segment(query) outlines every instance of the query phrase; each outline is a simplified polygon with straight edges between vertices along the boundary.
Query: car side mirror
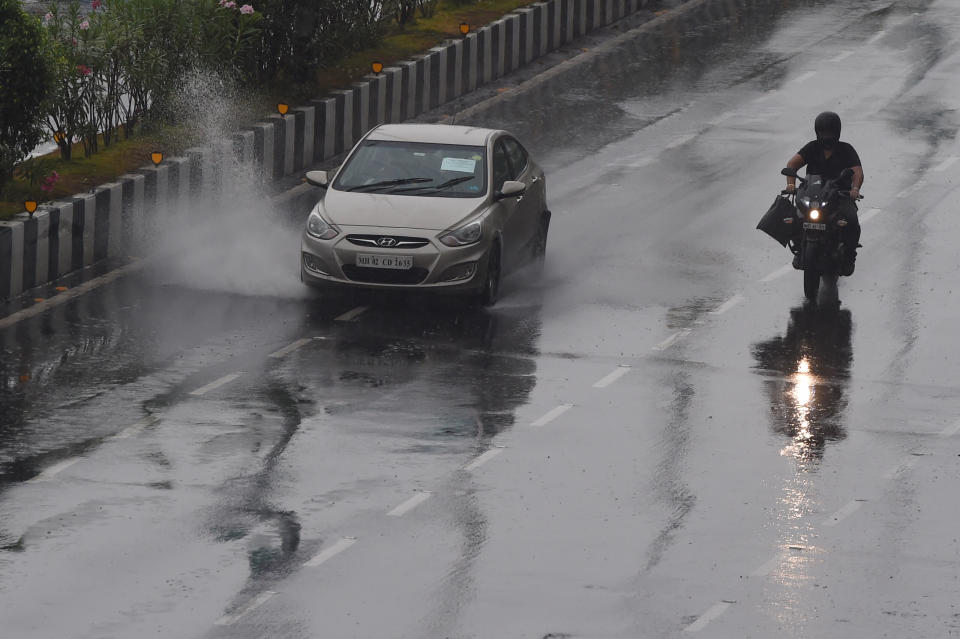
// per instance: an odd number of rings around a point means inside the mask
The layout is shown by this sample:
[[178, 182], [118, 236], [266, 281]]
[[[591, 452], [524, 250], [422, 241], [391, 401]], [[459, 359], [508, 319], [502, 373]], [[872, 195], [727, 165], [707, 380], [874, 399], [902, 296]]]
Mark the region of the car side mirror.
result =
[[781, 175], [797, 178], [798, 177], [798, 173], [796, 169], [788, 167], [781, 169]]
[[329, 185], [329, 176], [327, 171], [317, 170], [307, 172], [305, 177], [307, 182], [312, 185], [326, 189]]
[[497, 200], [521, 195], [526, 191], [526, 186], [523, 182], [515, 181], [505, 181], [497, 195]]

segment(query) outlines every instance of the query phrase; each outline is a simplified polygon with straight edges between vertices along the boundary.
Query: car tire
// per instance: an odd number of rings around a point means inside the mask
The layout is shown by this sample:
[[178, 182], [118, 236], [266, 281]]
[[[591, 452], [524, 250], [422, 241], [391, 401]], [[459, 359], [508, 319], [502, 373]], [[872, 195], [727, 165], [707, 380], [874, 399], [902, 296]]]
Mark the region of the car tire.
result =
[[484, 283], [479, 292], [477, 299], [478, 304], [485, 307], [490, 307], [495, 304], [499, 296], [499, 292], [502, 279], [502, 272], [501, 251], [499, 242], [495, 242], [488, 253], [484, 273]]
[[550, 211], [546, 210], [541, 215], [536, 235], [533, 242], [531, 253], [531, 259], [534, 271], [537, 276], [542, 275], [545, 267], [547, 244], [551, 215]]

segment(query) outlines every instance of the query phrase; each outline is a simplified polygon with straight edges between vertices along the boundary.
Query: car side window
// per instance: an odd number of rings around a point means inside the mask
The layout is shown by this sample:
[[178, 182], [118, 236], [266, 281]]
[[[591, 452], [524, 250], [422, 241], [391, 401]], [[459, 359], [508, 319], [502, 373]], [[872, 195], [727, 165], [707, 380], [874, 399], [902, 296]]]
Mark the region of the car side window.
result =
[[511, 179], [517, 179], [526, 169], [528, 161], [528, 156], [525, 150], [514, 138], [504, 138], [503, 140], [510, 162], [512, 170], [512, 175]]
[[501, 190], [505, 181], [512, 179], [512, 176], [507, 151], [502, 140], [496, 143], [493, 154], [493, 187], [495, 191]]

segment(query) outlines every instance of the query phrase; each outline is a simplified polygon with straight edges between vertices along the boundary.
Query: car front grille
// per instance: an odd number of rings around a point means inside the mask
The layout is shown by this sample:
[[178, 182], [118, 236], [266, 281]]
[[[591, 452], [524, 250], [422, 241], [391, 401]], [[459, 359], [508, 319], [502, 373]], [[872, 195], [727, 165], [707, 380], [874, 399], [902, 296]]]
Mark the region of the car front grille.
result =
[[426, 268], [415, 268], [403, 270], [360, 267], [353, 265], [343, 265], [342, 269], [345, 275], [351, 280], [359, 282], [389, 284], [420, 284], [427, 276], [429, 272]]
[[348, 241], [355, 245], [372, 248], [407, 249], [419, 248], [430, 244], [429, 240], [424, 238], [383, 235], [366, 235], [352, 234], [345, 237]]

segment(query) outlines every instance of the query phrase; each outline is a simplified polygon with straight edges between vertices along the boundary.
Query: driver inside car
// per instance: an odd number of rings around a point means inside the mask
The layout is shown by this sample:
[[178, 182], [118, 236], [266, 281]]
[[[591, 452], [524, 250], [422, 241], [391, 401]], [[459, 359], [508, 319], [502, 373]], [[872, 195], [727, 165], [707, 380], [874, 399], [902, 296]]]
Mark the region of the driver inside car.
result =
[[[809, 142], [788, 161], [786, 167], [797, 170], [806, 166], [808, 175], [818, 175], [825, 179], [834, 180], [840, 178], [843, 170], [849, 168], [853, 173], [847, 184], [840, 184], [840, 188], [849, 190], [849, 198], [844, 198], [838, 204], [839, 212], [848, 222], [841, 232], [845, 252], [840, 275], [849, 276], [854, 272], [855, 263], [861, 230], [857, 214], [858, 208], [855, 202], [859, 198], [864, 176], [859, 155], [851, 144], [839, 140], [841, 129], [841, 120], [836, 113], [827, 111], [819, 114], [815, 120], [816, 139]], [[793, 192], [796, 187], [796, 178], [788, 176], [786, 190]], [[801, 268], [799, 253], [795, 253], [793, 264], [794, 268]]]

